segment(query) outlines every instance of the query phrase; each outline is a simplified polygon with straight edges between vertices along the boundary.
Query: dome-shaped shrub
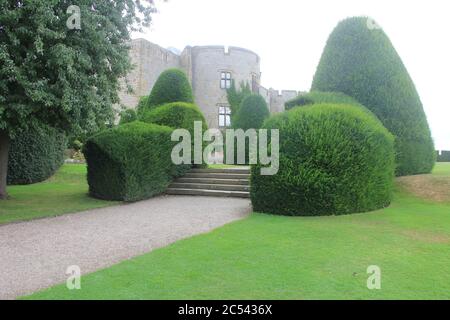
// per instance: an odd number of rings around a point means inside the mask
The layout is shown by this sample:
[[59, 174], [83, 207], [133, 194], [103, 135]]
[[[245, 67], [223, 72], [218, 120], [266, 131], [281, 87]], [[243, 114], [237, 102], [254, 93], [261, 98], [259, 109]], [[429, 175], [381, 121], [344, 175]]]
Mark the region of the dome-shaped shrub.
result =
[[394, 173], [394, 138], [374, 116], [357, 106], [347, 105], [320, 104], [291, 110], [272, 117], [265, 122], [264, 129], [279, 129], [280, 140], [279, 159], [279, 172], [274, 175], [260, 175], [260, 165], [251, 166], [251, 200], [255, 211], [274, 214], [307, 216], [318, 215], [346, 214], [373, 210], [385, 207], [390, 204]]
[[255, 94], [251, 94], [244, 99], [241, 104], [236, 114], [233, 118], [233, 127], [237, 129], [241, 129], [245, 130], [250, 129], [258, 129], [262, 126], [265, 119], [269, 117], [270, 113], [267, 104], [262, 96]]
[[149, 110], [142, 114], [140, 121], [148, 123], [153, 123], [170, 127], [176, 129], [182, 128], [190, 131], [193, 136], [194, 121], [202, 121], [203, 130], [207, 130], [207, 126], [206, 121], [201, 111], [194, 103], [175, 102], [162, 105], [155, 109]]
[[341, 104], [360, 105], [357, 101], [351, 97], [339, 92], [328, 92], [312, 91], [312, 92], [301, 94], [297, 97], [293, 99], [286, 102], [285, 105], [285, 110], [289, 110], [297, 106], [303, 106], [313, 104], [330, 103], [337, 104]]
[[364, 17], [353, 17], [340, 22], [328, 39], [314, 78], [311, 90], [342, 92], [354, 98], [373, 112], [396, 138], [397, 170], [397, 175], [406, 175], [424, 173], [428, 173], [432, 170], [435, 160], [435, 153], [430, 131], [423, 107], [413, 82], [395, 49], [386, 34], [379, 28], [373, 28], [373, 22]]
[[169, 69], [160, 74], [152, 89], [147, 101], [147, 108], [150, 109], [167, 103], [176, 102], [180, 102], [193, 103], [194, 101], [191, 86], [184, 72], [178, 69]]
[[64, 133], [46, 125], [31, 124], [28, 129], [23, 131], [11, 141], [8, 165], [8, 176], [7, 178], [8, 184], [30, 184], [40, 182], [45, 180], [52, 176], [60, 167], [64, 161], [64, 152], [67, 146], [67, 139]]
[[[179, 102], [171, 103], [160, 106], [158, 108], [149, 110], [141, 116], [141, 121], [170, 127], [174, 129], [186, 129], [191, 133], [192, 153], [192, 159], [193, 161], [194, 145], [194, 121], [202, 121], [202, 132], [208, 129], [205, 118], [198, 107], [194, 104]], [[176, 170], [173, 176], [180, 176], [190, 169], [191, 165], [180, 165], [176, 167]], [[206, 142], [203, 142], [203, 147], [206, 146]]]

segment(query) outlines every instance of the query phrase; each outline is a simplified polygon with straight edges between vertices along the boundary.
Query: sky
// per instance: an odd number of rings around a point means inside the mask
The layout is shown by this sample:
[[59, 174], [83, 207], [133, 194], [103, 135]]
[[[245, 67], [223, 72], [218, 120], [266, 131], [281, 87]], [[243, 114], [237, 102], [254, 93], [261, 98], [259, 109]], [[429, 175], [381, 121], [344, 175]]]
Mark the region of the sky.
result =
[[144, 38], [163, 47], [174, 47], [181, 50], [188, 45], [218, 45], [243, 47], [254, 51], [261, 57], [262, 85], [267, 88], [271, 87], [280, 90], [290, 90], [309, 91], [315, 71], [328, 36], [340, 20], [353, 16], [368, 16], [375, 20], [388, 35], [413, 79], [422, 101], [432, 132], [437, 150], [450, 150], [450, 1], [444, 0], [317, 0], [172, 0], [166, 2], [156, 0], [158, 13], [153, 16], [152, 26], [141, 34], [133, 34], [133, 38]]

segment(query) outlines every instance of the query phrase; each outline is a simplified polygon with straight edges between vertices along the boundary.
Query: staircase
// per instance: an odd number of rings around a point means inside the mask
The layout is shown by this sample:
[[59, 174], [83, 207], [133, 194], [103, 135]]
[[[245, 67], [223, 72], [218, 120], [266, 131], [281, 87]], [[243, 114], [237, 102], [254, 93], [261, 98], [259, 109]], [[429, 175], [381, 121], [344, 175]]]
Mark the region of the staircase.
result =
[[208, 196], [227, 197], [249, 198], [249, 180], [250, 172], [248, 167], [243, 167], [241, 168], [211, 169], [193, 169], [184, 176], [177, 179], [170, 185], [166, 192], [167, 194], [176, 195]]

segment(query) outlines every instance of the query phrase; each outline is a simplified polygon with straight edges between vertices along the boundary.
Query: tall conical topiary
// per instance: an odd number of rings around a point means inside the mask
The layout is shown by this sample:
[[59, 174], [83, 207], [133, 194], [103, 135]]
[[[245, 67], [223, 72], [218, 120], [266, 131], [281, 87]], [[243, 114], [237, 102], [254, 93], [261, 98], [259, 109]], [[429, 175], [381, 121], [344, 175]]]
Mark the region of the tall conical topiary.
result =
[[152, 89], [147, 101], [147, 108], [153, 108], [167, 103], [180, 102], [193, 103], [194, 101], [191, 86], [184, 72], [178, 69], [169, 69], [160, 74]]
[[435, 158], [434, 146], [429, 127], [420, 99], [413, 82], [395, 49], [387, 36], [371, 19], [364, 17], [353, 17], [340, 22], [328, 39], [314, 78], [311, 90], [342, 92], [356, 99], [373, 112], [396, 138], [397, 168], [397, 175], [410, 175], [430, 172], [434, 166]]

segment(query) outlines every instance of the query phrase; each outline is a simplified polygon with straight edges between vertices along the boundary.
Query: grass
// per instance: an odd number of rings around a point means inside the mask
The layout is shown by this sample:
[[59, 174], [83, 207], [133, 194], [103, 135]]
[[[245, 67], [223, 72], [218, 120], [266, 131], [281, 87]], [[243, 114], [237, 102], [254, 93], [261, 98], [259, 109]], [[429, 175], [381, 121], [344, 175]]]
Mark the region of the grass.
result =
[[104, 201], [95, 199], [88, 196], [88, 187], [86, 179], [86, 166], [79, 164], [66, 164], [51, 178], [44, 182], [31, 185], [9, 186], [8, 192], [11, 198], [5, 201], [0, 201], [0, 224], [53, 216], [90, 209], [103, 207], [117, 204], [117, 202]]
[[[37, 293], [27, 298], [32, 299], [449, 299], [450, 292], [450, 203], [438, 204], [416, 198], [398, 188], [393, 203], [389, 208], [369, 213], [343, 216], [317, 217], [283, 217], [254, 213], [247, 219], [230, 224], [209, 233], [184, 240], [97, 272], [83, 276], [80, 290], [69, 291], [63, 284]], [[381, 290], [369, 290], [366, 285], [368, 276], [367, 267], [374, 264], [381, 268]], [[435, 171], [437, 175], [450, 177], [450, 164], [438, 164]]]

